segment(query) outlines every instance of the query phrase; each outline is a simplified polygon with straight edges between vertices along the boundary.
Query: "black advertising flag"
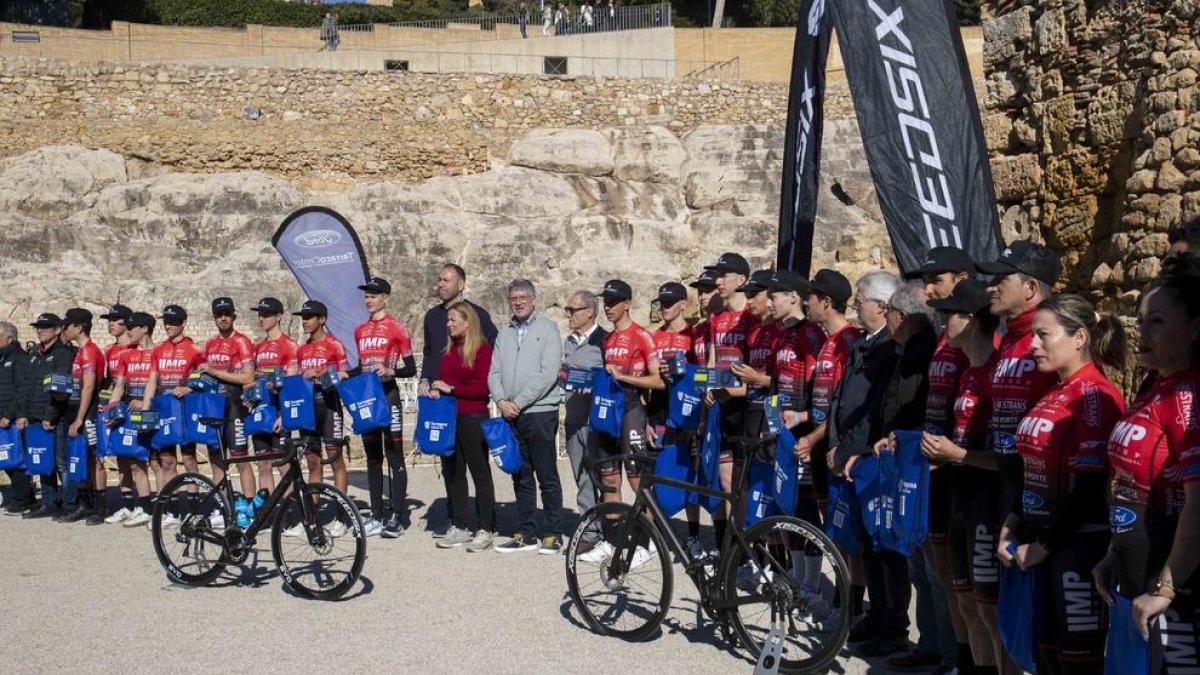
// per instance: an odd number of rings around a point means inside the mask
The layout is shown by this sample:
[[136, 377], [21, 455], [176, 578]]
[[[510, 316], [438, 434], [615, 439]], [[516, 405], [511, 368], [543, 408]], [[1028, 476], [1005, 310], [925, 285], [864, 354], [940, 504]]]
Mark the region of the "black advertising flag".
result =
[[998, 219], [981, 121], [954, 7], [950, 0], [838, 0], [832, 3], [835, 25], [867, 158], [885, 221], [900, 268], [905, 274], [919, 266], [928, 250], [936, 246], [955, 246], [966, 250], [976, 261], [996, 258]]
[[823, 104], [825, 92], [825, 70], [830, 41], [830, 22], [826, 12], [826, 0], [799, 0], [799, 12], [793, 57], [785, 145], [776, 268], [797, 271], [807, 276], [810, 272], [812, 243], [818, 192], [818, 175], [823, 122]]

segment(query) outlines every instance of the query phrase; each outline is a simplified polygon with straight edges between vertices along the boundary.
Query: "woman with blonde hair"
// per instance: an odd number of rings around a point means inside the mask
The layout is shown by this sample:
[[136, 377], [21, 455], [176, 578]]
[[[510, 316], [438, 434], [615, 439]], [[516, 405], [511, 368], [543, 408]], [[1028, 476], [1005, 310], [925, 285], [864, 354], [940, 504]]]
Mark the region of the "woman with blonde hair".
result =
[[[442, 458], [443, 471], [453, 478], [450, 491], [453, 519], [450, 529], [436, 545], [441, 548], [465, 546], [468, 551], [483, 551], [491, 546], [494, 527], [495, 500], [488, 449], [481, 426], [488, 417], [489, 390], [487, 380], [492, 358], [492, 349], [483, 335], [478, 314], [469, 302], [458, 302], [447, 309], [447, 322], [449, 341], [443, 353], [439, 371], [440, 378], [430, 384], [430, 397], [436, 398], [444, 394], [455, 396], [457, 412], [454, 454]], [[474, 483], [479, 520], [476, 530], [469, 529], [467, 471]]]

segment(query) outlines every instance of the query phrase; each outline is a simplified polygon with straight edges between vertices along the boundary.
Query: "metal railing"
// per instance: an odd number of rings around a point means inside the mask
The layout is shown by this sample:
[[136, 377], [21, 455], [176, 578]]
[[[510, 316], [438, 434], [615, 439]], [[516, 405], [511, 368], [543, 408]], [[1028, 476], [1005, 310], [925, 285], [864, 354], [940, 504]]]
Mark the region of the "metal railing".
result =
[[736, 80], [740, 79], [740, 57], [735, 57], [726, 61], [715, 62], [684, 74], [681, 79], [720, 80]]
[[[529, 10], [525, 21], [529, 34], [552, 36], [596, 32], [667, 27], [672, 26], [672, 9], [670, 3], [626, 6], [599, 5], [590, 6], [591, 12], [585, 12], [582, 6], [572, 8], [566, 13], [559, 12], [556, 2], [543, 0]], [[381, 24], [393, 28], [495, 31], [502, 26], [520, 28], [523, 19], [519, 13], [492, 14], [463, 13], [432, 20]], [[373, 32], [378, 24], [348, 24], [339, 26], [340, 32]], [[548, 28], [543, 7], [550, 8]]]

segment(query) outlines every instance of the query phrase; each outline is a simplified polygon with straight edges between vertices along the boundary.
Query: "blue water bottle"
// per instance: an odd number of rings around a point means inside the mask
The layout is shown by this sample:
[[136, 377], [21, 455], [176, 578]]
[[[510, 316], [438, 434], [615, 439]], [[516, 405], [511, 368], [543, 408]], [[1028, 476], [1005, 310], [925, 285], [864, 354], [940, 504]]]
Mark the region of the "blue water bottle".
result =
[[249, 527], [252, 521], [252, 512], [250, 502], [244, 497], [239, 497], [235, 502], [235, 510], [237, 521], [237, 526], [242, 529]]
[[265, 488], [259, 490], [255, 495], [251, 503], [252, 511], [253, 514], [257, 514], [258, 512], [263, 506], [267, 497], [269, 496], [269, 492]]

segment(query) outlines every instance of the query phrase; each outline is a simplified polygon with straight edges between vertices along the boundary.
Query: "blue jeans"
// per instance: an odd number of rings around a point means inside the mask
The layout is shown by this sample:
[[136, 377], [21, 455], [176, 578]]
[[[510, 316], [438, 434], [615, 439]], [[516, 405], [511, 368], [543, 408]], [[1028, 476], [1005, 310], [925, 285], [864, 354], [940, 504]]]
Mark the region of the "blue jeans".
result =
[[[78, 504], [78, 483], [67, 479], [69, 465], [67, 432], [68, 424], [64, 417], [53, 429], [55, 440], [55, 471], [52, 475], [40, 478], [42, 503], [45, 508], [61, 508], [65, 510], [74, 509]], [[37, 420], [30, 420], [30, 424], [43, 424]]]

